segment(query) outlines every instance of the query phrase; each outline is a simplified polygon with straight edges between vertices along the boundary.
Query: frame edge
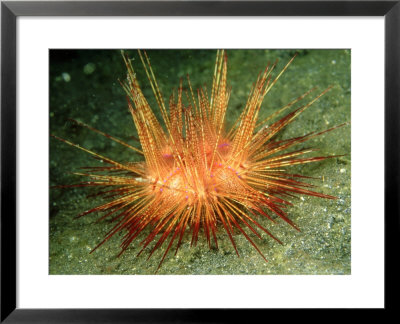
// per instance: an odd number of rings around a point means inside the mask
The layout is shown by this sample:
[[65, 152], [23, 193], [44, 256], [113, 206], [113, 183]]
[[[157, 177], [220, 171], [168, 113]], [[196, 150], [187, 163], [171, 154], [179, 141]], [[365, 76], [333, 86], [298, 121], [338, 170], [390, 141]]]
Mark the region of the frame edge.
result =
[[1, 216], [1, 279], [2, 293], [0, 297], [1, 303], [1, 320], [3, 320], [11, 313], [15, 310], [16, 306], [16, 15], [3, 3], [1, 3], [1, 110]]

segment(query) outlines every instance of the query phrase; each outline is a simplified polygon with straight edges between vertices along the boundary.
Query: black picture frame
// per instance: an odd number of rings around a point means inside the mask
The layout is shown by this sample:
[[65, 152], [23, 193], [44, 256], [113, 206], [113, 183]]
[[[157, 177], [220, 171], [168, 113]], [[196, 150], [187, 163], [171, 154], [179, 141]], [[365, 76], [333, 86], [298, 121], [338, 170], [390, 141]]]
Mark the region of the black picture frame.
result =
[[384, 16], [385, 22], [385, 186], [385, 310], [396, 309], [395, 294], [399, 281], [396, 269], [391, 263], [397, 259], [396, 243], [395, 238], [400, 236], [399, 225], [400, 205], [399, 184], [399, 165], [400, 147], [399, 143], [400, 65], [400, 0], [394, 1], [146, 1], [106, 1], [74, 2], [56, 1], [5, 1], [1, 3], [1, 322], [10, 323], [109, 323], [113, 322], [122, 323], [159, 323], [236, 322], [242, 317], [267, 320], [267, 310], [219, 309], [209, 310], [179, 309], [16, 309], [17, 292], [16, 287], [16, 119], [16, 44], [17, 39], [16, 20], [18, 16]]

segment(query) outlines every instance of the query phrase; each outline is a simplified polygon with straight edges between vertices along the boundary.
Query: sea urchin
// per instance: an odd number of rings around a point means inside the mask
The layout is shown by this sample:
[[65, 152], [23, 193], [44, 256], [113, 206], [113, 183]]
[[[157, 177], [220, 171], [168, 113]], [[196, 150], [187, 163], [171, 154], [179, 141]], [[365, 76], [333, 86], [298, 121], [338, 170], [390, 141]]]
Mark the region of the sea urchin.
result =
[[[240, 231], [266, 261], [263, 254], [246, 231], [250, 231], [261, 239], [260, 230], [281, 244], [257, 219], [264, 216], [272, 222], [278, 216], [299, 231], [297, 226], [290, 220], [284, 208], [291, 204], [288, 199], [299, 194], [331, 199], [335, 197], [314, 191], [313, 186], [305, 181], [307, 177], [285, 171], [290, 166], [319, 161], [336, 156], [308, 156], [315, 149], [309, 148], [296, 149], [295, 146], [344, 125], [339, 125], [323, 131], [315, 132], [289, 139], [277, 140], [276, 135], [328, 91], [330, 87], [300, 107], [291, 109], [316, 89], [312, 89], [289, 103], [264, 120], [257, 120], [265, 97], [294, 59], [294, 56], [274, 78], [272, 74], [277, 63], [268, 66], [257, 78], [251, 90], [246, 104], [238, 119], [229, 129], [225, 129], [225, 118], [231, 91], [227, 85], [227, 55], [222, 49], [217, 54], [211, 90], [209, 94], [204, 86], [194, 93], [188, 76], [186, 89], [181, 80], [177, 91], [170, 96], [167, 108], [146, 52], [138, 51], [161, 113], [162, 123], [156, 116], [143, 94], [130, 60], [121, 52], [127, 69], [127, 78], [121, 84], [126, 93], [128, 106], [137, 130], [141, 149], [132, 146], [118, 139], [80, 122], [76, 123], [103, 135], [142, 155], [143, 162], [118, 162], [54, 135], [57, 139], [82, 150], [103, 161], [107, 166], [86, 168], [85, 173], [75, 173], [87, 177], [88, 181], [74, 185], [58, 187], [92, 187], [103, 188], [98, 194], [105, 199], [105, 203], [79, 214], [103, 213], [100, 219], [110, 218], [116, 223], [92, 252], [117, 233], [124, 232], [120, 255], [146, 229], [148, 234], [141, 242], [140, 254], [150, 245], [149, 257], [165, 243], [166, 247], [159, 264], [159, 268], [172, 246], [178, 251], [186, 232], [190, 232], [192, 245], [196, 245], [200, 232], [204, 234], [210, 248], [214, 244], [218, 249], [217, 230], [225, 231], [237, 254], [239, 255], [234, 236], [234, 231]], [[273, 120], [286, 111], [291, 111], [274, 122]]]

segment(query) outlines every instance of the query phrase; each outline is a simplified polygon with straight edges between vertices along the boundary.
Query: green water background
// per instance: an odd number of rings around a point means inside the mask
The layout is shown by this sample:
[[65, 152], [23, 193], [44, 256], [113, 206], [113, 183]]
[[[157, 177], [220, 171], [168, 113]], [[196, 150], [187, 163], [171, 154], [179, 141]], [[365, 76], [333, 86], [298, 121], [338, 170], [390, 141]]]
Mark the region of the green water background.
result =
[[[248, 232], [268, 260], [267, 264], [239, 231], [234, 236], [241, 257], [237, 256], [223, 228], [218, 233], [219, 249], [209, 249], [205, 239], [200, 239], [196, 247], [190, 247], [190, 236], [188, 232], [176, 256], [172, 248], [157, 274], [351, 274], [351, 151], [350, 126], [346, 126], [309, 141], [300, 147], [316, 147], [320, 150], [313, 155], [345, 155], [338, 158], [292, 167], [291, 172], [318, 178], [312, 181], [322, 193], [337, 196], [336, 201], [305, 196], [290, 200], [294, 205], [287, 209], [289, 216], [301, 228], [299, 233], [281, 219], [275, 224], [265, 219], [258, 220], [285, 244], [281, 245], [261, 232], [262, 240]], [[125, 79], [126, 71], [119, 50], [51, 50], [50, 55], [50, 133], [56, 135], [116, 161], [141, 161], [141, 156], [114, 142], [87, 129], [75, 125], [69, 118], [79, 120], [135, 146], [140, 146], [132, 137], [137, 135], [134, 125], [127, 107], [125, 95], [118, 81]], [[332, 84], [334, 88], [309, 108], [279, 134], [278, 138], [288, 138], [326, 129], [351, 120], [351, 95], [350, 50], [228, 50], [228, 83], [232, 88], [227, 117], [227, 126], [231, 125], [243, 109], [252, 84], [268, 62], [279, 61], [276, 71], [280, 71], [295, 53], [300, 53], [264, 100], [259, 117], [264, 118], [315, 86], [314, 96]], [[49, 206], [49, 274], [154, 274], [164, 251], [165, 245], [148, 260], [146, 252], [136, 258], [140, 247], [136, 241], [125, 253], [118, 257], [122, 235], [116, 235], [93, 253], [89, 254], [113, 225], [109, 220], [97, 223], [98, 215], [91, 214], [75, 220], [76, 215], [102, 203], [101, 199], [86, 197], [94, 191], [83, 188], [50, 189]], [[178, 88], [180, 78], [189, 74], [194, 89], [206, 85], [210, 91], [215, 61], [216, 50], [149, 50], [148, 54], [163, 95], [168, 100], [173, 88]], [[100, 164], [88, 154], [51, 137], [50, 142], [50, 186], [78, 183], [84, 179], [71, 173], [80, 172], [82, 167]], [[157, 112], [157, 106], [142, 65], [136, 51], [128, 50], [143, 91], [153, 109]]]

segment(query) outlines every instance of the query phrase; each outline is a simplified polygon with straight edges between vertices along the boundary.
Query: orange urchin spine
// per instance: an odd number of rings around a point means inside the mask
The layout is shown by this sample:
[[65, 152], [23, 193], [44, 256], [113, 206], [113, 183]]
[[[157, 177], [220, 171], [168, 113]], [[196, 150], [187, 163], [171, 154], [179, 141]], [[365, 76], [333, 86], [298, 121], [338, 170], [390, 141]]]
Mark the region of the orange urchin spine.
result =
[[137, 129], [142, 149], [138, 149], [82, 123], [77, 122], [143, 155], [145, 161], [137, 163], [120, 163], [99, 155], [66, 140], [60, 139], [101, 159], [111, 166], [91, 168], [89, 173], [78, 173], [92, 179], [77, 186], [100, 186], [110, 189], [100, 193], [110, 200], [105, 203], [81, 214], [85, 215], [94, 212], [107, 212], [101, 218], [112, 217], [117, 222], [105, 238], [94, 250], [119, 231], [126, 230], [121, 247], [123, 252], [144, 229], [149, 228], [150, 232], [142, 242], [141, 253], [150, 243], [155, 242], [149, 256], [167, 241], [168, 245], [160, 262], [159, 268], [176, 240], [176, 252], [181, 244], [185, 231], [190, 230], [192, 244], [196, 244], [200, 231], [203, 231], [210, 247], [213, 241], [218, 248], [216, 232], [219, 226], [225, 230], [237, 254], [239, 255], [233, 236], [234, 228], [238, 229], [261, 255], [265, 259], [262, 253], [244, 229], [247, 228], [261, 238], [256, 229], [260, 229], [277, 241], [282, 243], [256, 220], [258, 214], [273, 221], [271, 214], [277, 215], [297, 230], [299, 230], [282, 209], [291, 203], [286, 198], [296, 194], [300, 194], [332, 199], [336, 198], [311, 190], [313, 185], [300, 181], [303, 176], [287, 173], [284, 167], [318, 161], [334, 156], [303, 157], [314, 149], [288, 150], [292, 147], [341, 126], [337, 126], [318, 133], [314, 132], [300, 137], [278, 141], [272, 139], [275, 135], [329, 90], [329, 88], [304, 105], [296, 109], [274, 123], [268, 124], [270, 120], [288, 109], [311, 93], [314, 88], [288, 104], [263, 121], [258, 121], [258, 116], [264, 98], [293, 60], [294, 56], [276, 77], [272, 79], [272, 72], [276, 65], [268, 66], [258, 77], [252, 88], [243, 112], [229, 131], [224, 128], [230, 92], [227, 86], [227, 56], [222, 49], [217, 54], [210, 98], [205, 88], [194, 93], [188, 77], [188, 91], [184, 91], [181, 79], [178, 91], [170, 96], [168, 111], [146, 52], [138, 51], [162, 115], [163, 123], [159, 122], [143, 94], [130, 60], [122, 53], [128, 72], [126, 82], [120, 82], [127, 95], [128, 106]]

